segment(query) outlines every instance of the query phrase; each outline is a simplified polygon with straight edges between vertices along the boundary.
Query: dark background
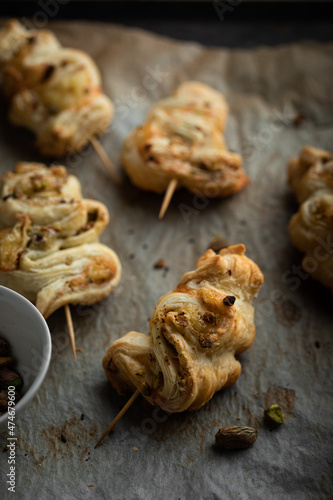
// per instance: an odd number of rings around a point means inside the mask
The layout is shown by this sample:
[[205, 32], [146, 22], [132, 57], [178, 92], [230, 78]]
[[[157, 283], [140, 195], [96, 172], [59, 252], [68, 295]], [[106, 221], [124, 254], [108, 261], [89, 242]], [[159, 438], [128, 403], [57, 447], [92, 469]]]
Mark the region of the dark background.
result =
[[[183, 40], [192, 40], [208, 45], [249, 48], [259, 45], [275, 45], [305, 39], [324, 41], [331, 41], [333, 37], [332, 2], [258, 2], [244, 1], [233, 7], [229, 4], [230, 10], [226, 10], [223, 23], [211, 1], [202, 2], [152, 2], [72, 1], [62, 4], [52, 0], [40, 0], [39, 2], [27, 1], [0, 1], [0, 17], [32, 17], [39, 12], [43, 12], [43, 4], [56, 4], [57, 14], [52, 19], [83, 19], [110, 22], [139, 27], [160, 34]], [[223, 3], [228, 6], [228, 0]], [[221, 10], [222, 0], [219, 4]]]

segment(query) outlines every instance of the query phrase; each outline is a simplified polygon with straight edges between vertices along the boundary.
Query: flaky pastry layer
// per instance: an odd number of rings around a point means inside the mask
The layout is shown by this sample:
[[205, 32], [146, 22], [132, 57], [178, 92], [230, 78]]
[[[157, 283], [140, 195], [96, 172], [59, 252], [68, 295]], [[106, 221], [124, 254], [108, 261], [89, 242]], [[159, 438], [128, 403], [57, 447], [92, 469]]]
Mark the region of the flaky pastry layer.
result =
[[97, 241], [109, 221], [109, 215], [106, 206], [97, 201], [82, 198], [80, 184], [76, 177], [69, 175], [63, 166], [48, 168], [41, 164], [19, 163], [13, 172], [6, 173], [2, 180], [0, 208], [0, 219], [4, 228], [0, 232], [0, 284], [15, 290], [34, 302], [42, 314], [47, 317], [58, 308], [66, 304], [92, 304], [108, 296], [119, 282], [121, 275], [121, 265], [115, 252]]
[[240, 190], [249, 182], [243, 170], [241, 156], [227, 150], [223, 136], [228, 113], [228, 107], [223, 95], [206, 85], [198, 82], [185, 82], [177, 88], [173, 95], [159, 102], [151, 109], [146, 123], [132, 131], [125, 141], [122, 152], [122, 162], [125, 170], [133, 183], [140, 188], [161, 193], [165, 191], [171, 179], [176, 179], [178, 188], [185, 187], [191, 191], [209, 197], [227, 196]]
[[28, 30], [16, 20], [10, 20], [0, 32], [0, 73], [3, 91], [6, 98], [10, 103], [9, 118], [16, 125], [24, 126], [36, 134], [36, 145], [42, 155], [59, 157], [82, 149], [93, 136], [104, 134], [113, 116], [113, 104], [102, 92], [100, 74], [94, 62], [88, 54], [76, 49], [63, 48], [51, 31], [43, 30]]
[[253, 298], [258, 292], [263, 281], [263, 276], [256, 264], [244, 255], [245, 251], [244, 245], [236, 245], [220, 251], [218, 256], [210, 249], [199, 259], [195, 270], [185, 274], [176, 289], [161, 297], [156, 306], [150, 321], [150, 331], [149, 335], [132, 331], [115, 341], [109, 348], [103, 360], [103, 366], [109, 380], [118, 393], [122, 394], [128, 389], [132, 391], [138, 389], [151, 404], [170, 412], [178, 412], [198, 409], [210, 400], [215, 392], [236, 382], [241, 372], [241, 364], [234, 356], [244, 351], [252, 345], [255, 336], [254, 311], [251, 303]]
[[289, 178], [289, 183], [300, 204], [298, 212], [292, 216], [289, 225], [289, 234], [294, 245], [305, 254], [303, 261], [303, 267], [313, 278], [319, 281], [333, 292], [333, 161], [333, 153], [307, 146], [302, 149], [299, 157], [291, 159], [288, 166]]

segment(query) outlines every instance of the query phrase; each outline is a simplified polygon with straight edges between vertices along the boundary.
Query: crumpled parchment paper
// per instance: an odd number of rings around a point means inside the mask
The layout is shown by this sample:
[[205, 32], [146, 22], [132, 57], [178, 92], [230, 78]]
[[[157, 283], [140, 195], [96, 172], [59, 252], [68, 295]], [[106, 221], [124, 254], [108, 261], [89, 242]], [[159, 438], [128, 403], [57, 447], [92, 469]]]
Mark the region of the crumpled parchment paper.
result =
[[[46, 498], [79, 499], [86, 498], [131, 499], [242, 499], [267, 498], [282, 499], [327, 498], [332, 495], [332, 298], [321, 285], [299, 276], [300, 255], [291, 245], [287, 230], [288, 221], [298, 207], [286, 183], [286, 163], [306, 144], [332, 149], [333, 99], [331, 77], [333, 73], [333, 44], [321, 44], [309, 41], [273, 48], [264, 47], [249, 51], [206, 48], [194, 43], [177, 42], [138, 30], [111, 25], [83, 22], [52, 22], [46, 27], [54, 30], [64, 45], [81, 48], [91, 54], [101, 69], [105, 93], [114, 100], [116, 112], [110, 131], [100, 140], [120, 173], [119, 155], [123, 140], [133, 127], [143, 122], [151, 104], [170, 94], [179, 83], [192, 79], [207, 83], [225, 94], [231, 108], [226, 137], [229, 148], [243, 154], [245, 169], [252, 181], [241, 193], [226, 199], [213, 200], [198, 198], [183, 190], [176, 193], [163, 221], [156, 219], [163, 197], [140, 191], [131, 185], [124, 174], [121, 188], [114, 184], [91, 147], [63, 161], [82, 182], [84, 196], [100, 200], [109, 207], [111, 222], [101, 239], [118, 253], [123, 265], [122, 283], [109, 298], [91, 307], [72, 307], [77, 346], [82, 349], [75, 363], [67, 335], [64, 311], [59, 310], [48, 320], [53, 338], [53, 357], [47, 378], [34, 401], [17, 422], [17, 473], [16, 498], [42, 500]], [[159, 297], [176, 286], [183, 273], [193, 268], [197, 259], [208, 247], [215, 234], [232, 244], [245, 243], [249, 257], [259, 265], [265, 276], [265, 283], [255, 303], [257, 332], [253, 347], [240, 356], [243, 370], [238, 382], [232, 387], [219, 393], [200, 411], [171, 415], [145, 406], [139, 397], [100, 448], [93, 448], [99, 436], [127, 400], [116, 395], [107, 382], [101, 366], [102, 357], [110, 343], [130, 330], [148, 332], [148, 320]], [[0, 125], [0, 173], [12, 169], [18, 160], [41, 160], [33, 147], [32, 135], [7, 124], [5, 107], [2, 103]], [[230, 424], [253, 425], [259, 429], [258, 441], [248, 450], [222, 453], [214, 449], [214, 435], [219, 426]], [[287, 418], [283, 426], [272, 430], [262, 422], [265, 405], [275, 402], [281, 405]], [[2, 498], [11, 498], [5, 484], [8, 466], [6, 453], [0, 453]], [[154, 263], [162, 258], [166, 261], [167, 269], [154, 269]], [[1, 436], [1, 447], [6, 445], [5, 431]]]

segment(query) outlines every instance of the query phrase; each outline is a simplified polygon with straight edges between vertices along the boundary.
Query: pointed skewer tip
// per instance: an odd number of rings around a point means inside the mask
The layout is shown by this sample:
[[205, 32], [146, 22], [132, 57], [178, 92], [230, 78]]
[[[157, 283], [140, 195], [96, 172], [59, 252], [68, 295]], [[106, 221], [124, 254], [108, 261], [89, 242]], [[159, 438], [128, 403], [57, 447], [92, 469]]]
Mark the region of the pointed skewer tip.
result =
[[124, 406], [111, 423], [109, 424], [104, 432], [94, 447], [94, 449], [96, 449], [106, 436], [109, 432], [113, 431], [115, 426], [135, 400], [140, 394], [140, 392], [138, 388], [132, 395], [131, 397]]
[[65, 310], [66, 319], [67, 323], [69, 336], [73, 352], [74, 358], [76, 361], [76, 353], [75, 336], [74, 331], [71, 314], [70, 308], [68, 304], [65, 304], [64, 308]]
[[177, 179], [173, 178], [169, 183], [166, 191], [164, 197], [160, 211], [158, 218], [161, 220], [163, 217], [170, 203], [172, 197], [177, 187], [178, 182]]
[[91, 136], [90, 141], [95, 151], [108, 171], [110, 175], [115, 183], [120, 184], [122, 183], [120, 178], [115, 168], [110, 159], [106, 153], [103, 147], [99, 141], [97, 137], [92, 137]]

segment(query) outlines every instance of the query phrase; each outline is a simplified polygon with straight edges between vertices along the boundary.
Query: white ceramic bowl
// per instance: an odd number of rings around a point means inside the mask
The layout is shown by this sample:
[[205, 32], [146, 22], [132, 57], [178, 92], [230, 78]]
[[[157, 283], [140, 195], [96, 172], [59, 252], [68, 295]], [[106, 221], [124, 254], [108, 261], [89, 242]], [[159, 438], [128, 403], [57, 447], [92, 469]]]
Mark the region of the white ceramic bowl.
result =
[[[33, 304], [19, 294], [5, 287], [0, 286], [0, 336], [9, 342], [11, 346], [11, 355], [16, 359], [17, 363], [15, 368], [23, 380], [23, 386], [20, 400], [15, 406], [15, 418], [29, 404], [39, 389], [46, 375], [50, 363], [52, 346], [51, 338], [48, 326], [44, 318]], [[0, 428], [2, 431], [7, 424], [8, 414], [0, 415]]]

